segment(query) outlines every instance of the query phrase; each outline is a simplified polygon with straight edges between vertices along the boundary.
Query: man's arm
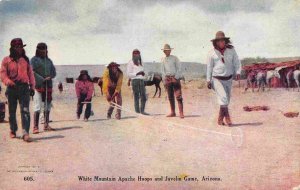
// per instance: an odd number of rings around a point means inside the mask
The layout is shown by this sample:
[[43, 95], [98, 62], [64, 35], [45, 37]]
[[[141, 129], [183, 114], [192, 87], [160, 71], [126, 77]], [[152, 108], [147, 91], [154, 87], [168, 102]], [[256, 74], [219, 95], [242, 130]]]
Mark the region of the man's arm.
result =
[[175, 77], [176, 79], [180, 79], [182, 77], [181, 64], [179, 59], [177, 58], [179, 57], [175, 57], [175, 61], [176, 71]]
[[161, 62], [161, 68], [162, 80], [164, 84], [166, 73], [164, 65], [164, 60], [162, 57]]
[[108, 94], [108, 90], [109, 76], [109, 70], [107, 69], [106, 68], [103, 74], [103, 93], [107, 95]]
[[29, 69], [28, 70], [29, 84], [31, 88], [31, 89], [35, 89], [35, 77], [33, 72], [32, 67], [29, 63], [28, 65]]
[[206, 78], [207, 82], [207, 88], [210, 89], [212, 88], [212, 81], [211, 83], [212, 79], [212, 73], [214, 64], [212, 56], [209, 54], [207, 60], [207, 80]]
[[115, 92], [116, 91], [118, 93], [121, 91], [123, 79], [123, 73], [121, 73], [118, 80], [116, 88]]
[[233, 58], [234, 72], [234, 76], [235, 74], [237, 78], [239, 81], [239, 79], [241, 72], [241, 63], [235, 50], [234, 48], [233, 50], [233, 55], [234, 53]]
[[213, 60], [211, 55], [208, 55], [207, 60], [207, 77], [206, 78], [207, 82], [211, 82], [212, 78], [213, 65], [213, 63], [214, 65]]
[[44, 79], [44, 77], [37, 73], [36, 70], [37, 65], [35, 64], [37, 64], [35, 59], [33, 57], [30, 61], [30, 64], [32, 68], [34, 75], [37, 80], [43, 81]]
[[87, 100], [91, 100], [94, 93], [94, 84], [91, 82], [90, 81], [87, 95]]
[[9, 85], [10, 81], [11, 81], [8, 76], [7, 71], [8, 63], [6, 59], [4, 58], [1, 65], [1, 69], [0, 71], [1, 75], [1, 79], [2, 81], [6, 86]]
[[81, 97], [80, 96], [80, 90], [79, 85], [79, 81], [76, 81], [75, 86], [75, 90], [77, 98]]
[[53, 60], [50, 60], [51, 64], [51, 77], [52, 79], [56, 77], [56, 69], [52, 61]]

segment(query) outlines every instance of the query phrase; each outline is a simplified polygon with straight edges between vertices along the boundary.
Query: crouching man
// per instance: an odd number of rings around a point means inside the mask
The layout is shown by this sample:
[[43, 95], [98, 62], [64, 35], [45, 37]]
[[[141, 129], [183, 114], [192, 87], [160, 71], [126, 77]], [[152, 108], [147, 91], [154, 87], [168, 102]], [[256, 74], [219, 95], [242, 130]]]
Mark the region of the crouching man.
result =
[[[121, 90], [123, 78], [123, 73], [120, 69], [119, 67], [120, 65], [114, 62], [111, 62], [107, 67], [104, 72], [103, 77], [103, 91], [106, 96], [108, 102], [110, 103], [112, 102], [120, 106], [122, 106], [122, 101]], [[111, 104], [110, 105], [110, 106], [107, 113], [107, 118], [110, 119], [115, 106]], [[117, 107], [117, 111], [115, 116], [117, 120], [121, 119], [121, 109]]]

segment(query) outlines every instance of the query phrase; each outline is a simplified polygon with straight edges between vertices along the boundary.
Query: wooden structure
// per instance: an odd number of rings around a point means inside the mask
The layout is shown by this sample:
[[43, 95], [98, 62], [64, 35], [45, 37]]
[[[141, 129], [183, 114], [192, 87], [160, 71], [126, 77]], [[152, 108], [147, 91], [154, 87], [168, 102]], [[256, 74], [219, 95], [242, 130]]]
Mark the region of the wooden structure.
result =
[[287, 85], [287, 73], [291, 70], [299, 69], [300, 67], [300, 60], [293, 60], [295, 61], [290, 61], [275, 63], [266, 62], [262, 63], [254, 63], [250, 65], [247, 65], [243, 66], [243, 69], [246, 75], [247, 76], [250, 71], [254, 71], [267, 70], [265, 71], [274, 70], [278, 70], [280, 75], [280, 79], [275, 77], [271, 79], [271, 87], [276, 87], [274, 88], [281, 87], [286, 87]]

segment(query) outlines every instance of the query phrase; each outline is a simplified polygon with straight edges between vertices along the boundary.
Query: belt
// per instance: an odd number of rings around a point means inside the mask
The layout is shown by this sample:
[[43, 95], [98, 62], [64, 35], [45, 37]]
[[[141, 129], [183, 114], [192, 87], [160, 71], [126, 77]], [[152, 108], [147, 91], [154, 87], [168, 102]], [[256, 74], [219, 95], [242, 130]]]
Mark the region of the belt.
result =
[[232, 75], [228, 76], [212, 76], [215, 78], [221, 80], [230, 80], [232, 77]]
[[19, 81], [15, 81], [13, 82], [17, 85], [28, 85], [30, 84], [23, 82]]

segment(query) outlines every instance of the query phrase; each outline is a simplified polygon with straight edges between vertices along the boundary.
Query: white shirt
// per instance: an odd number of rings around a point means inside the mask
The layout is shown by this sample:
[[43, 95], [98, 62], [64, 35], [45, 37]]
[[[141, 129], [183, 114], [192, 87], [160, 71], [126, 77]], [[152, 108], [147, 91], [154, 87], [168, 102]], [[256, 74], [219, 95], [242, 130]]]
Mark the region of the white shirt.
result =
[[162, 67], [161, 69], [163, 78], [165, 78], [165, 76], [172, 75], [170, 76], [175, 76], [176, 79], [179, 79], [181, 76], [181, 64], [179, 60], [176, 56], [172, 55], [171, 55], [167, 57], [164, 57], [161, 59]]
[[[236, 75], [241, 73], [241, 63], [236, 52], [234, 48], [226, 48], [226, 49], [223, 56], [218, 50], [214, 49], [209, 52], [207, 60], [207, 81], [211, 81], [213, 76], [225, 76]], [[222, 61], [222, 56], [224, 59], [224, 64]]]
[[127, 65], [127, 74], [128, 78], [133, 79], [144, 79], [144, 76], [140, 75], [135, 75], [138, 73], [142, 71], [144, 71], [144, 67], [142, 65], [138, 65], [138, 66], [134, 64], [132, 60], [130, 60]]

